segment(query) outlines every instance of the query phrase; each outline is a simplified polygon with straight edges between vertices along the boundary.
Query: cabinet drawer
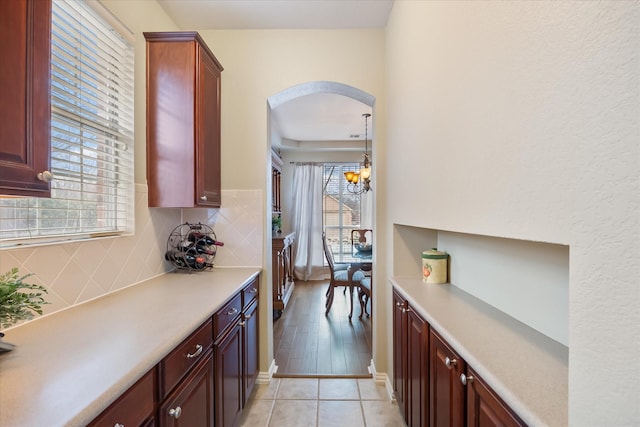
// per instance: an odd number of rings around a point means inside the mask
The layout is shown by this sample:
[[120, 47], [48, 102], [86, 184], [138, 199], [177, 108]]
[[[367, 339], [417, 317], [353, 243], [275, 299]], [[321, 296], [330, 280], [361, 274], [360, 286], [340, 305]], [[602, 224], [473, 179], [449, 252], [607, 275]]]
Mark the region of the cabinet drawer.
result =
[[153, 413], [154, 407], [155, 369], [152, 369], [141, 379], [130, 388], [100, 415], [89, 424], [90, 427], [96, 427], [101, 426], [108, 427], [112, 427], [116, 425], [134, 426], [141, 425]]
[[220, 336], [231, 323], [238, 318], [242, 309], [242, 297], [240, 292], [230, 300], [224, 307], [214, 314], [213, 318], [214, 328], [213, 335], [217, 341]]
[[212, 321], [210, 319], [204, 324], [161, 361], [160, 366], [160, 386], [161, 398], [165, 397], [185, 375], [203, 356], [212, 345]]
[[245, 310], [253, 301], [257, 299], [259, 291], [259, 284], [257, 278], [256, 278], [247, 285], [242, 289], [242, 309]]

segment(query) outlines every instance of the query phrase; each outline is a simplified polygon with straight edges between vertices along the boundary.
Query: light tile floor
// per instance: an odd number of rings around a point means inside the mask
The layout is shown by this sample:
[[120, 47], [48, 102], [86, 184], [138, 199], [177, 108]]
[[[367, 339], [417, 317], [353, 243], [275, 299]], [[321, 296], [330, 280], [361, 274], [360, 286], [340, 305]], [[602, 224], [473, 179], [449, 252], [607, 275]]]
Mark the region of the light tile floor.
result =
[[390, 401], [384, 385], [375, 383], [374, 379], [318, 378], [273, 378], [270, 384], [256, 384], [244, 412], [240, 423], [240, 427], [344, 427], [405, 427], [398, 406]]

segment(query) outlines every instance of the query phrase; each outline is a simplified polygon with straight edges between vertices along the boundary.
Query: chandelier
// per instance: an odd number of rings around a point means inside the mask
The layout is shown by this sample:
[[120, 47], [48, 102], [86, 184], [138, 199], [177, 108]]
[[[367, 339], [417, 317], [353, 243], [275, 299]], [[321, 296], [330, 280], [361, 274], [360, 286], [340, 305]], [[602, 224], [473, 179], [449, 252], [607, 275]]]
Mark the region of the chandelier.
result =
[[347, 191], [354, 194], [361, 194], [371, 190], [370, 182], [371, 170], [371, 165], [368, 153], [368, 118], [372, 115], [368, 113], [361, 114], [365, 119], [365, 148], [363, 165], [359, 171], [349, 171], [344, 173], [347, 183]]

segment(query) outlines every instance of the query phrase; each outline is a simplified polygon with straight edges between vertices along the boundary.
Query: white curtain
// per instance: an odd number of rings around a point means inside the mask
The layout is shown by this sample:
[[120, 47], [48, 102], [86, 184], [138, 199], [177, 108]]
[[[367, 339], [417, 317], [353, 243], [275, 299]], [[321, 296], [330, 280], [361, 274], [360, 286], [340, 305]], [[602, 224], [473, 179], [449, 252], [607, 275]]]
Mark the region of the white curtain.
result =
[[373, 191], [369, 191], [361, 194], [361, 221], [360, 228], [367, 229], [373, 229]]
[[322, 241], [322, 202], [323, 164], [315, 164], [295, 163], [293, 174], [293, 197], [292, 224], [296, 237], [294, 264], [294, 276], [298, 279], [305, 281], [310, 280], [323, 280], [323, 269], [324, 257]]

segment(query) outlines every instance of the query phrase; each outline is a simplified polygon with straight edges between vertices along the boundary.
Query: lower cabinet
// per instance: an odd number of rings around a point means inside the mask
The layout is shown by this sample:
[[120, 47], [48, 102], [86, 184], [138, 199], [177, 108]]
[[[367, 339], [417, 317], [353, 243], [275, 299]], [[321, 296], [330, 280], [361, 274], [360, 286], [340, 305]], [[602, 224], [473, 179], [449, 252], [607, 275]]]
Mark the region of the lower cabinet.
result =
[[259, 344], [258, 323], [258, 282], [256, 279], [244, 287], [239, 295], [233, 299], [214, 315], [214, 371], [215, 427], [232, 427], [237, 425], [245, 404], [254, 386], [258, 373], [258, 348]]
[[121, 427], [125, 426], [160, 427], [237, 427], [241, 413], [252, 390], [259, 372], [258, 293], [259, 284], [257, 278], [246, 285], [209, 319], [205, 322], [88, 425], [92, 427]]
[[471, 367], [467, 367], [467, 373], [462, 381], [466, 384], [467, 396], [467, 425], [472, 427], [487, 426], [516, 427], [526, 425], [500, 398]]
[[429, 326], [427, 322], [418, 315], [398, 293], [394, 292], [394, 390], [398, 404], [402, 411], [405, 421], [409, 427], [425, 427], [429, 425], [429, 371], [428, 336]]
[[429, 375], [431, 396], [430, 403], [430, 417], [432, 426], [465, 426], [464, 418], [465, 414], [465, 390], [463, 385], [460, 381], [460, 375], [464, 373], [466, 368], [465, 363], [437, 333], [432, 329], [430, 333], [430, 371]]
[[157, 424], [160, 427], [213, 427], [213, 370], [212, 351], [208, 350], [204, 357], [179, 385], [159, 406]]
[[393, 365], [394, 379], [393, 383], [395, 396], [408, 427], [439, 426], [454, 427], [468, 426], [479, 427], [513, 427], [526, 425], [464, 360], [458, 354], [448, 342], [418, 314], [414, 310], [408, 302], [394, 288], [393, 295], [393, 308], [394, 358]]
[[236, 425], [242, 410], [242, 392], [243, 388], [242, 373], [242, 328], [238, 321], [231, 328], [214, 346], [215, 362], [214, 383], [215, 409], [215, 427], [232, 427]]
[[429, 424], [428, 401], [429, 403], [429, 385], [427, 380], [429, 377], [428, 333], [429, 329], [429, 324], [410, 308], [407, 311], [407, 326], [408, 330], [407, 349], [407, 375], [408, 425], [416, 427], [427, 427]]
[[252, 304], [243, 311], [243, 343], [244, 347], [243, 356], [243, 405], [245, 404], [254, 386], [259, 373], [259, 324], [258, 301], [254, 300]]
[[395, 398], [405, 420], [407, 423], [407, 401], [406, 397], [407, 379], [407, 323], [406, 310], [408, 304], [394, 289], [393, 296], [393, 354], [394, 358], [393, 363], [393, 386]]

